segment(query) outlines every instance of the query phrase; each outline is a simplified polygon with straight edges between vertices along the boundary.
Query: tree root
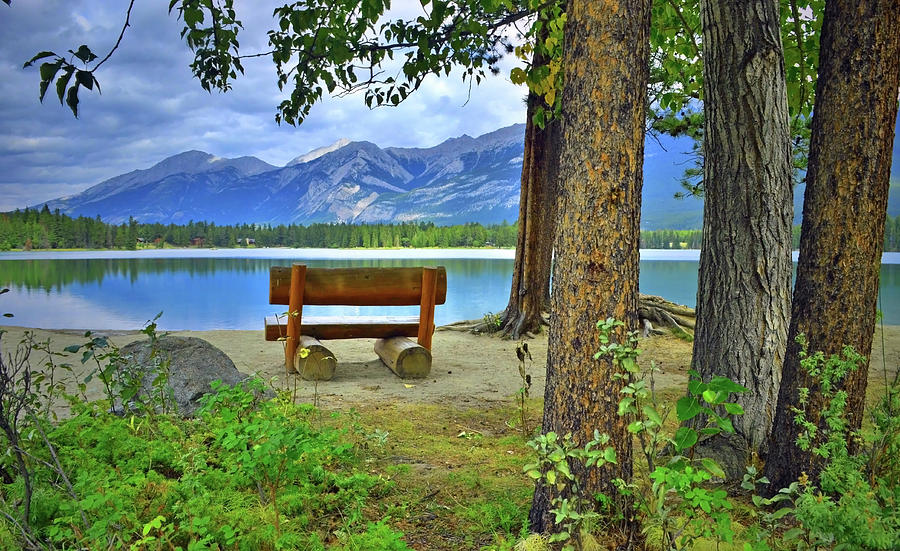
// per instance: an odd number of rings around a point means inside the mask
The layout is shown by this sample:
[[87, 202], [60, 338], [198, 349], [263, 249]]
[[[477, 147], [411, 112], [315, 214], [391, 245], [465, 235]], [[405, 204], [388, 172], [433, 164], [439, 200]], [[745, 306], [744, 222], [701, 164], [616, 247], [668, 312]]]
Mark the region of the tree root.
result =
[[436, 327], [435, 331], [447, 331], [470, 332], [485, 332], [487, 325], [483, 320], [464, 320], [445, 325]]
[[694, 309], [668, 301], [658, 296], [640, 294], [638, 313], [643, 323], [645, 336], [649, 333], [658, 334], [659, 330], [653, 327], [653, 323], [670, 328], [671, 332], [680, 338], [687, 340], [692, 340], [695, 326], [695, 313]]
[[[666, 333], [659, 327], [665, 327], [678, 337], [688, 340], [692, 340], [695, 326], [695, 312], [692, 308], [669, 301], [658, 296], [640, 294], [638, 312], [645, 335], [653, 334], [658, 335]], [[435, 331], [450, 331], [467, 332], [479, 334], [493, 334], [503, 331], [493, 326], [483, 319], [460, 321], [438, 327]], [[542, 314], [542, 326], [550, 325], [548, 316]], [[520, 336], [531, 337], [528, 333]], [[508, 336], [508, 331], [504, 333], [504, 336]]]

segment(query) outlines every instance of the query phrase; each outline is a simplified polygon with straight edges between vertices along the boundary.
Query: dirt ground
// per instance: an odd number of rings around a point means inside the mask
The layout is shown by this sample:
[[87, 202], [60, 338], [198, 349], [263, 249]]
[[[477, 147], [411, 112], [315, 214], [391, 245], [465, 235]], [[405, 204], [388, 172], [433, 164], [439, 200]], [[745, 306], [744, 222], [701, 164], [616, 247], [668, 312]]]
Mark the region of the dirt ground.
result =
[[[521, 386], [515, 349], [518, 342], [490, 336], [438, 329], [433, 340], [433, 361], [430, 377], [402, 380], [386, 367], [373, 351], [374, 339], [328, 341], [324, 343], [339, 361], [334, 378], [317, 384], [284, 374], [282, 343], [266, 342], [261, 331], [206, 331], [174, 332], [170, 334], [202, 338], [225, 352], [241, 372], [258, 375], [280, 387], [298, 385], [298, 400], [311, 402], [317, 394], [320, 405], [328, 409], [367, 405], [375, 402], [448, 404], [463, 407], [490, 407], [509, 400]], [[641, 341], [641, 363], [654, 361], [661, 371], [656, 377], [657, 388], [664, 391], [683, 388], [691, 354], [691, 344], [670, 336], [655, 336]], [[876, 329], [870, 372], [870, 387], [883, 388], [885, 364], [891, 377], [900, 363], [900, 326], [887, 326], [884, 332], [885, 363], [882, 357], [882, 333]], [[3, 327], [7, 331], [0, 342], [4, 359], [29, 330], [40, 340], [51, 339], [53, 350], [62, 351], [66, 346], [85, 342], [84, 331], [28, 329], [17, 327]], [[548, 337], [545, 333], [527, 341], [534, 360], [526, 366], [533, 383], [530, 395], [536, 398], [543, 395]], [[119, 346], [146, 337], [136, 332], [97, 331]], [[82, 380], [93, 366], [80, 366], [79, 355], [64, 360], [76, 365], [73, 379]], [[87, 398], [103, 398], [102, 388], [96, 382], [88, 386]], [[40, 352], [31, 357], [33, 367], [45, 363]]]

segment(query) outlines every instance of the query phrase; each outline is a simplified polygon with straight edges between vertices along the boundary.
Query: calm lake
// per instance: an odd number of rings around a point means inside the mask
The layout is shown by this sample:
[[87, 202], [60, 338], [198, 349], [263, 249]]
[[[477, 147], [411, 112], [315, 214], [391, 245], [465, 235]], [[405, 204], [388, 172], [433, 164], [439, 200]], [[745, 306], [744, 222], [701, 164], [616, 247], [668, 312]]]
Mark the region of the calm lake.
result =
[[[47, 328], [137, 329], [161, 311], [160, 327], [165, 330], [262, 329], [264, 316], [282, 312], [287, 307], [268, 305], [268, 268], [302, 260], [310, 266], [345, 267], [445, 265], [448, 276], [447, 303], [436, 308], [436, 323], [440, 325], [460, 320], [481, 318], [485, 313], [502, 311], [508, 300], [514, 252], [510, 250], [352, 250], [314, 249], [179, 250], [0, 253], [0, 288], [10, 288], [10, 292], [0, 296], [0, 313], [12, 312], [15, 316], [2, 322], [13, 325]], [[640, 290], [689, 306], [695, 306], [699, 251], [672, 251], [642, 250], [640, 270]], [[900, 253], [885, 253], [881, 271], [881, 308], [885, 324], [900, 325]], [[418, 306], [399, 308], [319, 306], [304, 311], [316, 315], [375, 314], [416, 315]]]

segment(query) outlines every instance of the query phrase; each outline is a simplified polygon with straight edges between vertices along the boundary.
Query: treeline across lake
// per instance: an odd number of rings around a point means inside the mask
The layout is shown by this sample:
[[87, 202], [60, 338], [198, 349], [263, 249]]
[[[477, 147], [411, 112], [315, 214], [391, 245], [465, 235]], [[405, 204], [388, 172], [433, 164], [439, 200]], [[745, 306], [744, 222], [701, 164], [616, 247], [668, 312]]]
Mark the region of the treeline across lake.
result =
[[[153, 247], [288, 247], [307, 248], [488, 247], [512, 248], [516, 245], [517, 225], [505, 223], [487, 226], [477, 223], [441, 227], [431, 222], [388, 224], [353, 224], [269, 225], [263, 224], [217, 225], [213, 223], [192, 221], [185, 225], [140, 223], [133, 219], [120, 225], [104, 223], [99, 217], [70, 217], [57, 211], [51, 213], [46, 206], [40, 210], [19, 210], [0, 214], [0, 251], [45, 249], [131, 249]], [[641, 248], [664, 249], [700, 249], [702, 242], [702, 230], [656, 230], [641, 232]], [[886, 216], [884, 251], [900, 251], [900, 216]], [[800, 225], [793, 228], [793, 249], [799, 248]]]
[[431, 222], [388, 224], [348, 224], [274, 225], [260, 224], [218, 225], [214, 223], [192, 221], [184, 225], [151, 223], [140, 223], [133, 218], [122, 224], [107, 224], [98, 217], [70, 217], [57, 211], [51, 212], [46, 206], [40, 210], [21, 210], [0, 214], [0, 250], [66, 249], [77, 248], [100, 249], [132, 249], [148, 247], [236, 247], [240, 246], [318, 248], [445, 247], [516, 247], [517, 225], [505, 223], [487, 226], [477, 223], [441, 227]]

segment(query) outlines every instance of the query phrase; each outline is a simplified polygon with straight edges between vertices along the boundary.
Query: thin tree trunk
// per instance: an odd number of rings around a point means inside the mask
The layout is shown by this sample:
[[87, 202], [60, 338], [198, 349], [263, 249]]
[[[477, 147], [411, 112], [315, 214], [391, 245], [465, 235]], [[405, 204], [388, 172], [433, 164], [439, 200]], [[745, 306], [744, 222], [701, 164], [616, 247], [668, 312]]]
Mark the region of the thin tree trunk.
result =
[[706, 380], [719, 374], [747, 387], [749, 391], [735, 399], [747, 413], [734, 419], [736, 437], [721, 436], [704, 443], [701, 453], [722, 460], [739, 456], [737, 464], [744, 463], [749, 450], [758, 450], [766, 444], [774, 413], [790, 313], [792, 192], [790, 135], [778, 1], [743, 2], [710, 0], [701, 3], [703, 28], [705, 136], [704, 143], [704, 170], [705, 202], [692, 367]]
[[[618, 463], [600, 469], [571, 465], [586, 498], [602, 493], [616, 501], [615, 478], [632, 479], [632, 439], [622, 418], [616, 415], [622, 381], [613, 378], [613, 367], [608, 359], [593, 360], [600, 345], [595, 322], [610, 317], [625, 321], [627, 329], [637, 329], [640, 210], [649, 46], [650, 0], [594, 1], [573, 1], [568, 4], [565, 37], [566, 82], [563, 97], [563, 131], [554, 269], [543, 430], [572, 435], [579, 445], [591, 440], [595, 429], [611, 436], [610, 444], [616, 448]], [[529, 518], [533, 529], [542, 533], [554, 529], [548, 487], [538, 484]]]
[[[766, 474], [775, 490], [790, 484], [804, 471], [815, 480], [821, 466], [810, 453], [801, 451], [795, 443], [798, 432], [790, 407], [797, 407], [798, 388], [810, 388], [810, 421], [820, 418], [822, 400], [812, 379], [799, 367], [799, 346], [794, 339], [804, 333], [811, 352], [821, 351], [827, 356], [840, 353], [843, 345], [851, 345], [860, 354], [870, 354], [874, 328], [894, 132], [900, 76], [900, 3], [896, 0], [829, 0], [826, 4], [821, 43], [798, 268], [788, 346]], [[865, 401], [868, 359], [840, 385], [848, 394], [847, 409], [852, 430], [860, 427]]]
[[[533, 117], [537, 109], [543, 105], [543, 99], [534, 93], [529, 93], [521, 185], [517, 244], [509, 302], [504, 314], [502, 331], [515, 340], [526, 334], [539, 332], [545, 323], [542, 314], [548, 307], [553, 244], [556, 218], [557, 182], [559, 155], [560, 122], [552, 119], [543, 130], [533, 123]], [[534, 65], [542, 62], [535, 54]]]

